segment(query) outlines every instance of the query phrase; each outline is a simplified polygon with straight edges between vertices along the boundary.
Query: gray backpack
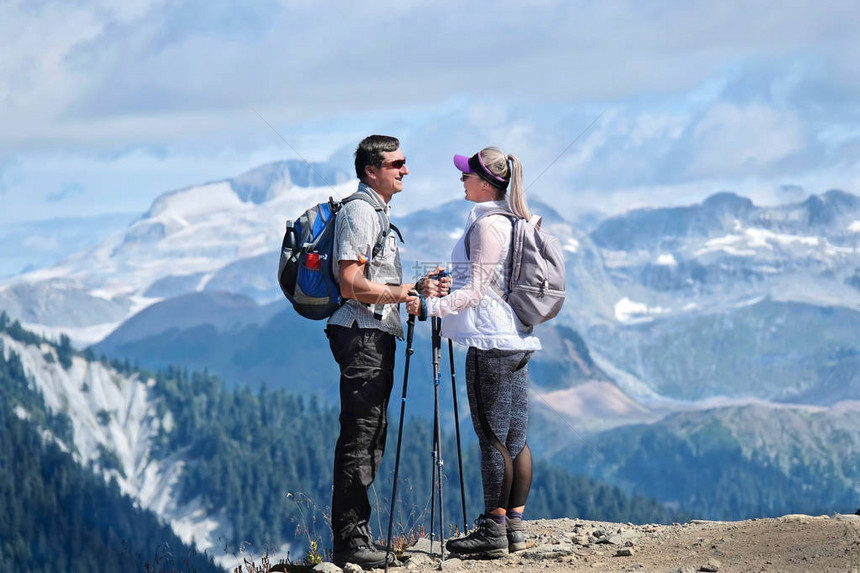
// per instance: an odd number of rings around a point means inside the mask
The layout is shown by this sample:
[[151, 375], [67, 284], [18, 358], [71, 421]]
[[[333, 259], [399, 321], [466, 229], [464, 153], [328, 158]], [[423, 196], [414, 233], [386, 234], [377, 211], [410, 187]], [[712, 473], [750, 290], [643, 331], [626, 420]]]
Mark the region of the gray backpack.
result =
[[506, 293], [501, 293], [523, 324], [530, 327], [540, 324], [553, 318], [558, 314], [564, 302], [566, 276], [563, 249], [558, 239], [541, 228], [541, 218], [535, 215], [528, 221], [518, 217], [509, 211], [499, 209], [483, 213], [469, 228], [464, 239], [467, 257], [469, 256], [469, 235], [478, 219], [491, 215], [503, 215], [511, 221], [513, 227], [511, 243], [512, 265], [511, 274]]

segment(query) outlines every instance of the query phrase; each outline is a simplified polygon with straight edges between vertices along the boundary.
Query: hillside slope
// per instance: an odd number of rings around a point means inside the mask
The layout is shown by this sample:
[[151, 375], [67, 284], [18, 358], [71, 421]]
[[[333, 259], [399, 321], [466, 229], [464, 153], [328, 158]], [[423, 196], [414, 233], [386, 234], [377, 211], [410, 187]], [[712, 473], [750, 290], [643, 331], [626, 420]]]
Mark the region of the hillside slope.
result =
[[[136, 500], [123, 494], [115, 480], [109, 480], [76, 462], [68, 450], [73, 431], [70, 419], [63, 415], [49, 415], [41, 398], [31, 387], [19, 354], [0, 351], [0, 569], [41, 573], [64, 571], [72, 573], [91, 573], [95, 571], [139, 571], [217, 573], [221, 571], [207, 556], [182, 542], [170, 528], [161, 523], [157, 515], [138, 506]], [[0, 346], [5, 346], [7, 339], [0, 339]]]

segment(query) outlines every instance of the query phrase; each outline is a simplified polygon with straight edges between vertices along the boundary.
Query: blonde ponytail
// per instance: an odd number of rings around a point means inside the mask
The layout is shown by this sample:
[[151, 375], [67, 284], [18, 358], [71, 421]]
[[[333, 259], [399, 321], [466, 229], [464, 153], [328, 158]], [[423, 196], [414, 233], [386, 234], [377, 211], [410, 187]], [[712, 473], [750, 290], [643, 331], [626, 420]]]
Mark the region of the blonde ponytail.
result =
[[513, 212], [519, 217], [529, 220], [531, 216], [527, 203], [525, 192], [523, 185], [522, 170], [521, 162], [515, 155], [510, 154], [506, 157], [510, 163], [510, 170], [511, 174], [509, 187], [510, 193], [508, 201]]
[[[513, 153], [506, 156], [502, 150], [496, 147], [487, 147], [479, 152], [481, 163], [493, 174], [509, 182], [508, 186], [510, 191], [507, 201], [513, 213], [517, 216], [527, 220], [531, 218], [527, 203], [523, 183], [521, 162]], [[503, 197], [506, 189], [499, 189], [499, 199]]]

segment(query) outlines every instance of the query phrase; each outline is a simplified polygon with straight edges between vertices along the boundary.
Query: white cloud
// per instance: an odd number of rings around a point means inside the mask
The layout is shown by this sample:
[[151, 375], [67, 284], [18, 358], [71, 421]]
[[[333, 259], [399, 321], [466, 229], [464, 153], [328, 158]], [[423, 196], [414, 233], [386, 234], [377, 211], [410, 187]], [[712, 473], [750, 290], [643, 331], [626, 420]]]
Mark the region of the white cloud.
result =
[[635, 2], [598, 4], [579, 2], [545, 2], [535, 6], [503, 1], [494, 11], [480, 5], [449, 2], [385, 3], [370, 11], [363, 5], [344, 2], [293, 2], [238, 5], [226, 2], [201, 3], [187, 0], [178, 2], [90, 3], [84, 5], [45, 1], [38, 10], [23, 2], [3, 5], [4, 52], [16, 54], [0, 74], [6, 97], [31, 119], [62, 116], [63, 112], [92, 121], [111, 116], [139, 117], [235, 113], [253, 107], [290, 107], [299, 118], [398, 105], [428, 105], [464, 92], [486, 97], [503, 93], [530, 102], [567, 103], [689, 91], [719, 72], [725, 63], [751, 53], [788, 54], [809, 42], [830, 54], [842, 54], [846, 46], [856, 46], [851, 19], [859, 9], [848, 2], [828, 11], [806, 2], [789, 2], [776, 11], [767, 3], [727, 2], [654, 7]]
[[761, 104], [752, 104], [742, 107], [731, 104], [719, 103], [710, 109], [702, 120], [694, 126], [692, 139], [697, 153], [687, 170], [691, 176], [719, 176], [736, 175], [770, 166], [804, 149], [803, 124], [794, 113], [776, 110]]
[[[787, 0], [776, 11], [770, 1], [735, 1], [656, 4], [627, 1], [606, 3], [547, 1], [528, 4], [505, 0], [491, 7], [475, 3], [383, 1], [373, 6], [346, 2], [266, 1], [249, 4], [200, 0], [66, 3], [50, 0], [36, 4], [16, 0], [0, 4], [0, 180], [6, 220], [53, 212], [37, 200], [78, 181], [86, 190], [77, 209], [121, 209], [110, 197], [119, 197], [124, 204], [146, 204], [158, 193], [174, 186], [233, 175], [257, 162], [294, 155], [256, 115], [259, 111], [303, 156], [318, 160], [374, 131], [400, 134], [409, 155], [415, 207], [462, 194], [451, 173], [450, 156], [495, 144], [522, 157], [527, 183], [542, 175], [532, 191], [566, 209], [617, 211], [641, 204], [693, 202], [721, 189], [731, 189], [764, 201], [786, 197], [777, 190], [788, 183], [813, 192], [836, 186], [859, 187], [860, 75], [858, 71], [860, 5], [853, 1], [821, 3]], [[599, 112], [605, 112], [595, 127], [563, 152]], [[129, 157], [147, 157], [143, 171]]]
[[678, 263], [673, 254], [669, 253], [664, 253], [659, 255], [656, 261], [656, 265], [661, 266], [668, 266], [672, 267], [677, 266]]
[[680, 138], [690, 123], [690, 117], [686, 114], [654, 113], [646, 112], [634, 118], [629, 129], [629, 138], [632, 146], [639, 146], [647, 144], [653, 141], [666, 139], [675, 140]]
[[54, 251], [60, 248], [60, 244], [56, 237], [52, 237], [38, 236], [34, 235], [25, 239], [22, 243], [22, 247], [29, 249], [40, 251]]

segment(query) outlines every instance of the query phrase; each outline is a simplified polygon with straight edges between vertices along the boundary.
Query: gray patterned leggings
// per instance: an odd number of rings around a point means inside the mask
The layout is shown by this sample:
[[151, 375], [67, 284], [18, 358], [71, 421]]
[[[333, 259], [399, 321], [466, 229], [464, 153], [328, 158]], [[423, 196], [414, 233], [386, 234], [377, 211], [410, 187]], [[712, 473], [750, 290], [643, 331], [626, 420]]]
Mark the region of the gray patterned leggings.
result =
[[528, 363], [533, 351], [481, 350], [470, 346], [466, 358], [466, 383], [473, 425], [479, 439], [484, 499], [486, 513], [498, 508], [509, 509], [525, 505], [532, 479], [532, 465], [531, 454], [525, 439], [528, 421]]

